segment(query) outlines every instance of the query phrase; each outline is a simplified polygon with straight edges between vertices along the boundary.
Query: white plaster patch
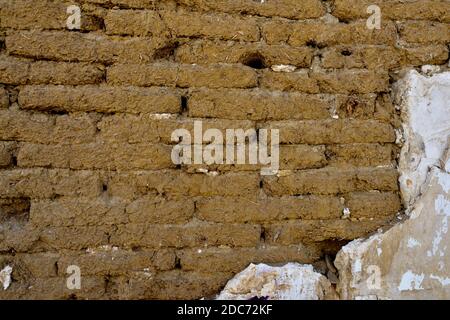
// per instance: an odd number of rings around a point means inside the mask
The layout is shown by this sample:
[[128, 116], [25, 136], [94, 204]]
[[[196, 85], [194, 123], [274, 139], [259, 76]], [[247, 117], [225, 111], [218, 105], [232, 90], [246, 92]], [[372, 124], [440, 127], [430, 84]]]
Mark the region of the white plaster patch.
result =
[[377, 237], [377, 253], [378, 257], [380, 257], [382, 253], [383, 252], [381, 247], [382, 243], [382, 239], [381, 237]]
[[411, 237], [409, 238], [408, 239], [407, 247], [409, 248], [413, 248], [418, 247], [420, 246], [420, 242], [414, 238]]
[[442, 286], [449, 286], [450, 284], [450, 278], [447, 277], [443, 278], [445, 277], [436, 276], [432, 274], [431, 276], [430, 274], [430, 279], [436, 280], [439, 281]]
[[423, 65], [421, 69], [422, 73], [426, 74], [427, 75], [431, 75], [440, 71], [440, 66], [434, 65]]
[[434, 238], [432, 244], [432, 255], [435, 255], [439, 253], [439, 256], [444, 256], [444, 252], [439, 247], [443, 239], [443, 237], [448, 231], [448, 220], [446, 216], [445, 218], [443, 218], [441, 227], [437, 230]]
[[4, 290], [8, 289], [9, 285], [10, 287], [11, 279], [11, 275], [13, 270], [11, 266], [8, 265], [0, 271], [0, 282], [2, 285]]
[[271, 67], [274, 72], [292, 72], [296, 70], [296, 67], [292, 65], [275, 65]]
[[441, 194], [437, 196], [435, 200], [435, 206], [436, 212], [442, 214], [447, 217], [450, 217], [450, 199]]
[[432, 255], [438, 254], [443, 257], [445, 248], [439, 248], [440, 245], [443, 239], [444, 235], [446, 235], [448, 231], [448, 218], [450, 215], [450, 202], [445, 196], [441, 194], [436, 197], [435, 202], [435, 209], [436, 213], [440, 215], [441, 214], [445, 216], [442, 218], [440, 226], [438, 226], [432, 244]]
[[[439, 183], [443, 188], [446, 193], [448, 193], [450, 190], [450, 175], [446, 174], [440, 174], [438, 178], [439, 179]], [[445, 170], [448, 171], [450, 170], [450, 164], [449, 166], [450, 161], [447, 161], [447, 163], [445, 167]], [[447, 167], [448, 165], [448, 169]]]
[[296, 263], [289, 263], [281, 267], [274, 267], [263, 264], [252, 264], [229, 281], [221, 293], [217, 298], [219, 300], [245, 300], [254, 297], [267, 297], [272, 300], [320, 300], [326, 297], [334, 296], [334, 292], [328, 279], [315, 271], [311, 265], [303, 265]]
[[399, 292], [400, 291], [405, 291], [420, 290], [424, 289], [421, 286], [421, 285], [426, 275], [422, 274], [415, 274], [411, 271], [410, 270], [403, 274], [401, 281], [398, 287]]
[[358, 273], [362, 271], [362, 264], [361, 259], [356, 259], [352, 267], [352, 271], [355, 273]]
[[377, 255], [380, 256], [381, 256], [382, 253], [382, 249], [379, 247], [377, 247]]
[[404, 136], [403, 131], [399, 129], [395, 129], [395, 133], [396, 137], [395, 144], [400, 145], [402, 145], [404, 142]]
[[439, 162], [446, 148], [449, 139], [450, 125], [449, 117], [450, 111], [450, 73], [437, 74], [431, 77], [425, 77], [415, 71], [411, 71], [404, 81], [400, 82], [405, 95], [402, 100], [402, 117], [405, 122], [403, 128], [404, 136], [406, 143], [402, 149], [399, 163], [401, 191], [407, 204], [412, 204], [417, 196], [422, 192], [422, 188], [426, 180], [429, 169], [434, 166], [439, 166]]
[[344, 208], [343, 210], [343, 214], [342, 219], [346, 219], [350, 218], [350, 215], [351, 213], [349, 208]]
[[215, 171], [209, 171], [208, 169], [204, 168], [201, 168], [197, 169], [197, 172], [206, 174], [208, 176], [215, 177], [219, 175], [219, 172]]
[[172, 114], [165, 113], [162, 113], [158, 114], [150, 114], [150, 118], [152, 119], [159, 120], [171, 119], [176, 117], [176, 115]]

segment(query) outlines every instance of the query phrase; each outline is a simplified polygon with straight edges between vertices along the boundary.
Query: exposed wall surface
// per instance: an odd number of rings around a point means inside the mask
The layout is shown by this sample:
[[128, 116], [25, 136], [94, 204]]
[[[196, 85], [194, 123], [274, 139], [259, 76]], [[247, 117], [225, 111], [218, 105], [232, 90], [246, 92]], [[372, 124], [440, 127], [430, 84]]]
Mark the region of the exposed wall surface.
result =
[[[450, 3], [446, 1], [373, 1], [381, 6], [383, 17], [381, 29], [367, 29], [366, 1], [272, 0], [221, 0], [86, 0], [82, 1], [0, 0], [0, 270], [4, 290], [0, 290], [0, 298], [126, 298], [147, 299], [208, 297], [220, 291], [229, 278], [252, 262], [283, 263], [293, 261], [308, 265], [323, 259], [324, 254], [335, 254], [343, 243], [366, 235], [391, 222], [402, 209], [398, 184], [396, 130], [400, 129], [400, 118], [392, 102], [390, 85], [398, 70], [426, 64], [447, 64], [450, 38]], [[280, 128], [280, 173], [276, 176], [262, 176], [257, 165], [175, 165], [171, 159], [171, 133], [178, 128], [192, 129], [194, 119], [203, 120], [203, 128]], [[67, 6], [78, 3], [82, 11], [81, 30], [66, 30]], [[79, 291], [66, 288], [67, 268], [71, 264], [81, 267], [82, 286]]]
[[[450, 210], [450, 72], [445, 72], [428, 78], [412, 71], [398, 85], [397, 92], [402, 110], [404, 121], [405, 142], [400, 156], [401, 189], [407, 206], [408, 220], [397, 225], [383, 234], [374, 235], [367, 240], [355, 240], [343, 248], [337, 255], [336, 264], [340, 274], [339, 289], [342, 299], [450, 299], [450, 235], [448, 229]], [[374, 280], [374, 266], [377, 270], [378, 284]]]
[[[450, 299], [449, 237], [448, 226], [450, 209], [450, 72], [445, 72], [433, 75], [440, 68], [435, 66], [423, 66], [422, 71], [426, 76], [414, 71], [409, 72], [393, 86], [395, 103], [401, 111], [401, 117], [403, 122], [401, 155], [399, 160], [400, 186], [407, 213], [397, 224], [387, 231], [382, 230], [367, 239], [357, 239], [344, 246], [338, 253], [334, 264], [327, 260], [330, 269], [327, 274], [328, 279], [313, 269], [312, 265], [302, 265], [290, 263], [283, 266], [271, 267], [263, 264], [251, 265], [228, 282], [217, 299], [248, 299], [256, 296], [268, 299], [305, 299], [309, 300], [340, 299]], [[330, 276], [330, 271], [338, 274], [340, 278]], [[331, 282], [338, 284], [335, 292]]]

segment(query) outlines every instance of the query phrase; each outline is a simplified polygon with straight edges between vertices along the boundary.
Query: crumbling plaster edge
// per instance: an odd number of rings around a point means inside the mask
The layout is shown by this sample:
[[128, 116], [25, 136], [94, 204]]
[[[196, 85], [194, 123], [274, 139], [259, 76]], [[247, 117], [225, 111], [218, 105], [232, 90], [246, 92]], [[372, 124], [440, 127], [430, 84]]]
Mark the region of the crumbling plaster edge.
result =
[[[401, 179], [402, 173], [401, 160], [409, 150], [411, 141], [408, 135], [408, 114], [406, 109], [412, 94], [412, 87], [410, 83], [415, 76], [431, 77], [437, 74], [450, 74], [450, 72], [445, 66], [442, 70], [440, 66], [422, 66], [420, 74], [416, 69], [402, 70], [400, 79], [391, 86], [392, 94], [396, 109], [400, 111], [402, 123], [400, 130], [397, 130], [398, 138], [396, 142], [401, 148], [398, 167], [400, 174], [399, 183], [401, 192], [402, 200], [404, 204], [404, 212], [408, 219], [403, 219], [401, 213], [398, 217], [398, 221], [388, 226], [365, 238], [356, 239], [341, 248], [336, 257], [334, 263], [339, 273], [339, 277], [335, 293], [333, 299], [347, 300], [352, 296], [346, 289], [353, 286], [351, 282], [355, 281], [355, 278], [345, 276], [359, 270], [351, 270], [358, 267], [358, 263], [353, 264], [339, 257], [343, 254], [352, 251], [356, 252], [356, 259], [360, 258], [363, 252], [376, 242], [380, 242], [384, 234], [404, 223], [410, 219], [414, 219], [418, 216], [410, 215], [415, 213], [420, 214], [420, 211], [414, 211], [415, 204], [419, 201], [422, 195], [426, 190], [432, 176], [433, 170], [440, 170], [449, 173], [450, 167], [450, 146], [448, 143], [442, 156], [447, 158], [444, 161], [441, 156], [441, 165], [434, 164], [435, 169], [428, 168], [425, 179], [419, 188], [421, 192], [411, 199], [407, 200]], [[355, 297], [362, 299], [389, 299], [392, 297], [386, 296], [369, 296]], [[329, 279], [324, 276], [327, 282], [331, 285]], [[377, 255], [381, 254], [378, 250], [382, 250], [377, 248]], [[317, 275], [323, 276], [323, 275], [316, 271]], [[250, 267], [255, 266], [251, 263]]]
[[[400, 138], [398, 142], [401, 146], [398, 169], [400, 174], [399, 178], [399, 182], [402, 199], [404, 206], [404, 212], [407, 219], [396, 223], [365, 238], [355, 239], [340, 249], [337, 255], [334, 263], [339, 272], [339, 280], [337, 286], [337, 293], [340, 299], [390, 299], [393, 297], [387, 296], [368, 295], [364, 296], [354, 296], [350, 293], [348, 288], [357, 288], [353, 285], [357, 280], [360, 270], [354, 270], [361, 262], [363, 254], [372, 247], [381, 250], [377, 245], [381, 243], [384, 235], [404, 224], [409, 221], [417, 219], [423, 212], [420, 207], [420, 202], [433, 186], [431, 182], [439, 173], [444, 174], [450, 174], [450, 137], [442, 147], [442, 152], [438, 160], [434, 163], [426, 163], [427, 167], [425, 177], [419, 177], [420, 183], [414, 191], [407, 190], [407, 184], [405, 180], [409, 176], [402, 171], [411, 170], [410, 165], [404, 162], [408, 159], [407, 154], [414, 151], [414, 136], [416, 133], [412, 127], [410, 122], [408, 106], [415, 102], [413, 101], [414, 95], [420, 94], [420, 92], [412, 92], [414, 86], [417, 86], [418, 79], [421, 77], [432, 77], [436, 75], [450, 76], [450, 71], [445, 67], [442, 71], [439, 66], [423, 66], [420, 73], [413, 69], [405, 72], [403, 77], [393, 84], [392, 88], [392, 92], [397, 109], [401, 111], [402, 128], [399, 130]], [[353, 260], [348, 259], [351, 254]], [[423, 160], [418, 158], [419, 162]], [[403, 281], [403, 277], [399, 288]]]

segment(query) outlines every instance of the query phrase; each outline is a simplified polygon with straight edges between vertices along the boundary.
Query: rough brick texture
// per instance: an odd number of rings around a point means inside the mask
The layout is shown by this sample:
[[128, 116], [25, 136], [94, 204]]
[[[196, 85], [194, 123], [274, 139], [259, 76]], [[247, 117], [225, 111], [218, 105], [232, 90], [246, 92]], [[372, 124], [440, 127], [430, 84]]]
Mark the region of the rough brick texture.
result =
[[[443, 0], [360, 0], [276, 0], [261, 1], [247, 0], [94, 0], [72, 1], [33, 0], [0, 0], [0, 271], [8, 264], [13, 268], [11, 287], [0, 291], [0, 299], [29, 298], [58, 299], [189, 299], [213, 296], [236, 273], [252, 262], [279, 263], [318, 263], [347, 241], [366, 235], [390, 223], [401, 209], [396, 170], [398, 115], [391, 98], [391, 83], [403, 69], [427, 64], [448, 65], [450, 34], [450, 2]], [[172, 131], [183, 128], [193, 131], [195, 120], [203, 120], [203, 129], [280, 129], [280, 172], [274, 176], [261, 176], [259, 164], [176, 165], [171, 161]], [[81, 30], [66, 29], [66, 7], [77, 2], [82, 10]], [[66, 268], [72, 264], [81, 267], [82, 289], [73, 291], [66, 288]], [[366, 26], [367, 5], [378, 4], [382, 11], [382, 29], [369, 30]], [[279, 72], [279, 65], [291, 65], [291, 72]]]

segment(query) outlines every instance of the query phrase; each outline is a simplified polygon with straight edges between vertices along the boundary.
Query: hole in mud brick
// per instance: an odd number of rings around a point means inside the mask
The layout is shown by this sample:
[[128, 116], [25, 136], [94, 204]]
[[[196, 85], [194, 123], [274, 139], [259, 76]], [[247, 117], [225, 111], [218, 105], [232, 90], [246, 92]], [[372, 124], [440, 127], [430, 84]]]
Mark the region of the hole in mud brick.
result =
[[174, 269], [182, 269], [181, 263], [181, 259], [178, 257], [176, 257]]
[[325, 153], [325, 157], [327, 161], [329, 161], [337, 155], [331, 150], [327, 149], [326, 149]]
[[392, 77], [390, 75], [389, 80], [389, 84], [392, 85], [396, 80]]
[[265, 242], [266, 238], [266, 231], [264, 227], [261, 227], [260, 240], [261, 242]]
[[351, 56], [352, 54], [352, 52], [350, 50], [346, 49], [345, 49], [341, 51], [341, 54], [344, 56]]
[[186, 96], [182, 96], [181, 99], [181, 112], [184, 113], [188, 111], [188, 97]]
[[19, 89], [17, 87], [11, 86], [6, 86], [6, 90], [8, 91], [9, 104], [11, 105], [18, 102]]
[[352, 19], [346, 18], [340, 18], [338, 19], [340, 23], [346, 24], [350, 24], [351, 20]]
[[87, 13], [89, 14], [84, 14], [81, 21], [81, 30], [74, 30], [76, 31], [80, 31], [84, 33], [86, 33], [93, 30], [99, 30], [106, 31], [106, 26], [103, 18], [97, 14], [95, 13]]
[[48, 110], [47, 113], [47, 114], [52, 115], [59, 116], [68, 115], [69, 113], [68, 111], [61, 109], [56, 109], [56, 108], [52, 110]]
[[58, 194], [52, 194], [50, 198], [52, 201], [55, 201], [62, 197], [62, 195]]
[[156, 50], [153, 56], [154, 60], [170, 59], [174, 57], [175, 51], [178, 48], [179, 44], [178, 42], [174, 42], [176, 43], [171, 43], [161, 48]]
[[313, 48], [318, 48], [318, 45], [316, 41], [314, 40], [308, 40], [306, 43], [307, 46]]
[[323, 256], [328, 255], [335, 257], [336, 255], [342, 247], [349, 243], [349, 241], [347, 240], [339, 240], [333, 239], [331, 240], [327, 240], [317, 243], [322, 248], [322, 252]]
[[104, 283], [105, 289], [108, 289], [109, 285], [110, 287], [111, 281], [111, 275], [108, 274], [104, 276]]
[[107, 184], [102, 184], [102, 190], [103, 192], [107, 192], [108, 191], [108, 187]]
[[30, 199], [26, 198], [11, 198], [9, 199], [0, 199], [0, 224], [8, 223], [14, 226], [21, 226], [27, 223], [29, 219], [30, 207]]
[[15, 165], [16, 167], [18, 162], [17, 160], [17, 156], [13, 155], [11, 157], [11, 165], [15, 167]]
[[327, 45], [323, 43], [319, 43], [314, 40], [308, 40], [306, 43], [307, 46], [311, 48], [318, 49], [322, 49], [327, 47]]
[[242, 64], [255, 69], [264, 69], [267, 67], [265, 59], [260, 53], [252, 53], [241, 58], [241, 62]]
[[93, 22], [94, 25], [100, 30], [106, 31], [106, 25], [103, 18], [97, 16], [93, 16], [92, 18]]
[[348, 99], [343, 106], [344, 108], [343, 112], [344, 111], [347, 116], [359, 116], [363, 114], [364, 112], [364, 104], [360, 101], [359, 101], [357, 97], [349, 97]]

